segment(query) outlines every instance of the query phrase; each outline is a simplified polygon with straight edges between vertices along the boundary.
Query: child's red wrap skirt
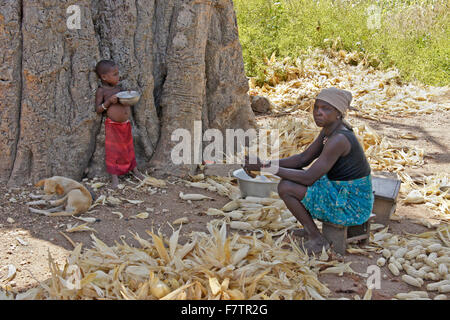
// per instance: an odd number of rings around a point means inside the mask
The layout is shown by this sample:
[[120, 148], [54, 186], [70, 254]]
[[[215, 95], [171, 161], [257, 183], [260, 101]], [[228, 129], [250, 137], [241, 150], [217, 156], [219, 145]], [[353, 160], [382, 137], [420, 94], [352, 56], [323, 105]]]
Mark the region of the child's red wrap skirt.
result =
[[105, 159], [107, 172], [113, 175], [123, 175], [134, 169], [137, 165], [136, 162], [133, 141], [131, 128], [131, 124], [129, 120], [123, 123], [110, 120], [108, 117], [105, 122]]

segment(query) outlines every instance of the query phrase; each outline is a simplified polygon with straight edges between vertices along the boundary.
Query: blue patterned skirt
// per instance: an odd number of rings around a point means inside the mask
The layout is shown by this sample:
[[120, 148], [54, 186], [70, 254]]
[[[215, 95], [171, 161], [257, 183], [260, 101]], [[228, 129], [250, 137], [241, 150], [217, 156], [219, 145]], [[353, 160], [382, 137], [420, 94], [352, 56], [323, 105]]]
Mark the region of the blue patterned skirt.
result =
[[318, 219], [340, 225], [347, 226], [359, 225], [365, 222], [369, 219], [373, 207], [374, 197], [372, 190], [372, 182], [371, 175], [358, 179], [347, 181], [330, 181], [326, 174], [312, 185], [308, 187], [307, 192], [303, 200], [301, 201], [311, 215], [313, 219]]

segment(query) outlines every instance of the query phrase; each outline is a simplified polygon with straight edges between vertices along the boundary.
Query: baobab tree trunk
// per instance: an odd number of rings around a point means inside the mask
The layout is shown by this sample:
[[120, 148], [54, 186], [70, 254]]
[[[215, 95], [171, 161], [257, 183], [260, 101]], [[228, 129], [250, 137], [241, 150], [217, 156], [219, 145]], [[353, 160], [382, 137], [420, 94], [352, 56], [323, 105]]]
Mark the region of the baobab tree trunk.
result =
[[[232, 0], [101, 0], [97, 1], [79, 0], [24, 0], [20, 1], [0, 0], [0, 45], [2, 61], [0, 68], [0, 181], [16, 186], [54, 175], [61, 175], [78, 180], [85, 176], [106, 175], [104, 160], [104, 118], [94, 112], [94, 95], [99, 83], [94, 72], [95, 64], [102, 59], [112, 59], [119, 65], [123, 87], [138, 90], [142, 95], [140, 102], [134, 106], [132, 115], [133, 135], [138, 164], [142, 168], [156, 168], [158, 172], [182, 175], [194, 172], [196, 165], [174, 165], [171, 160], [171, 150], [178, 142], [172, 141], [171, 136], [175, 129], [193, 130], [194, 121], [201, 121], [203, 130], [214, 128], [224, 131], [229, 128], [241, 128], [245, 130], [254, 126], [254, 117], [247, 94], [248, 87], [245, 75]], [[66, 21], [77, 11], [67, 13], [67, 8], [73, 4], [80, 9], [80, 29], [70, 29]]]

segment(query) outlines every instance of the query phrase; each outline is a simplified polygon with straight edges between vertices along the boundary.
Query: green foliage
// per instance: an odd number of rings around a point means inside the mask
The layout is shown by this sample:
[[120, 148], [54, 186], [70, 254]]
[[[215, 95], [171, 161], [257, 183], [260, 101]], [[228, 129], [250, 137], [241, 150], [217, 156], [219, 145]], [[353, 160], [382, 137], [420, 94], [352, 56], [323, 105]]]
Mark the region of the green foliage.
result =
[[[450, 63], [450, 35], [449, 2], [445, 0], [381, 0], [375, 1], [351, 0], [234, 0], [247, 75], [255, 78], [259, 82], [264, 80], [267, 66], [263, 60], [274, 55], [280, 59], [287, 57], [296, 58], [306, 53], [309, 47], [316, 48], [328, 48], [333, 44], [339, 43], [335, 50], [358, 51], [373, 57], [374, 66], [381, 68], [397, 67], [405, 81], [418, 81], [432, 85], [449, 85]], [[327, 41], [331, 39], [340, 41]]]

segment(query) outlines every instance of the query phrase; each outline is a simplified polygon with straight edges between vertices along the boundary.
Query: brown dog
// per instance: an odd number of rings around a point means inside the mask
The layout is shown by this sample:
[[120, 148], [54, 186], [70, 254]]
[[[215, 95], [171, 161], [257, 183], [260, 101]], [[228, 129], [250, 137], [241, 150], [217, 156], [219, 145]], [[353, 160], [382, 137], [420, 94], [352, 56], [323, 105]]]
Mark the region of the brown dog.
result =
[[[42, 210], [31, 208], [29, 208], [31, 212], [43, 214], [47, 216], [64, 216], [79, 215], [88, 211], [92, 204], [93, 198], [89, 190], [80, 183], [69, 178], [58, 176], [53, 176], [53, 177], [39, 181], [36, 185], [38, 187], [44, 187], [45, 196], [34, 197], [47, 199], [26, 203], [29, 205], [49, 205], [56, 208], [46, 210]], [[47, 200], [54, 195], [62, 196], [62, 198], [55, 200]]]

